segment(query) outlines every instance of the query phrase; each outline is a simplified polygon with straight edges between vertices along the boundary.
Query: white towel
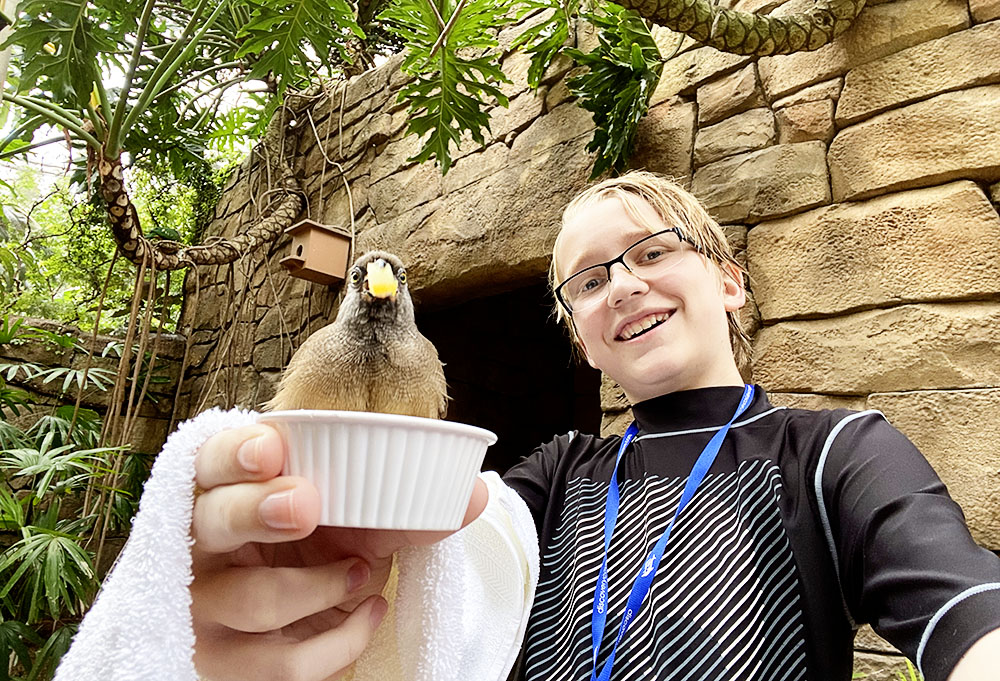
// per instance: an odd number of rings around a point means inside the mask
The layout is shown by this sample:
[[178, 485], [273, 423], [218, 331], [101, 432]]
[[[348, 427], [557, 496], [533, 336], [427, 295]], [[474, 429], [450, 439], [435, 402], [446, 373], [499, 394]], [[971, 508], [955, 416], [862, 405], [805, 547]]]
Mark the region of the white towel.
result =
[[[493, 473], [485, 473], [490, 499], [481, 517], [457, 534], [432, 546], [404, 550], [397, 556], [398, 578], [397, 596], [388, 614], [355, 668], [355, 681], [504, 681], [516, 659], [538, 577], [538, 545], [533, 521], [524, 502]], [[197, 681], [192, 659], [194, 640], [190, 610], [191, 563], [189, 530], [192, 514], [195, 453], [208, 438], [223, 429], [255, 423], [258, 415], [252, 411], [212, 409], [183, 424], [169, 438], [154, 465], [143, 494], [130, 537], [57, 670], [54, 681]]]

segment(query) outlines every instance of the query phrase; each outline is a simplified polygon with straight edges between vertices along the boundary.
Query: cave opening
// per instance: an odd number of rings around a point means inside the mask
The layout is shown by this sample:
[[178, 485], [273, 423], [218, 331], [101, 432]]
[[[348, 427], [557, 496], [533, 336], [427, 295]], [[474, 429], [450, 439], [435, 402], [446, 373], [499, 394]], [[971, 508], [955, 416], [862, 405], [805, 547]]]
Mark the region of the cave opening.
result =
[[573, 359], [568, 334], [551, 314], [551, 301], [544, 280], [512, 291], [426, 312], [417, 311], [417, 322], [421, 332], [435, 344], [445, 368], [450, 400], [447, 419], [487, 428], [498, 435], [498, 442], [487, 451], [483, 469], [502, 473], [554, 436], [574, 429], [597, 434], [600, 428], [600, 374], [584, 362]]

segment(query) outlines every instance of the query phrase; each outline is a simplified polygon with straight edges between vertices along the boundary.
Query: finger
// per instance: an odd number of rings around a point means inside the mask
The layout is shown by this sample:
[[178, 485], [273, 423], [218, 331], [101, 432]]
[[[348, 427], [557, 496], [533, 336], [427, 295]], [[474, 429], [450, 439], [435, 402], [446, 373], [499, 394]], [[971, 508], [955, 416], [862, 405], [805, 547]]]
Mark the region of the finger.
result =
[[388, 603], [380, 596], [373, 596], [364, 602], [342, 623], [334, 630], [316, 635], [299, 643], [295, 655], [295, 663], [297, 667], [316, 673], [318, 678], [325, 679], [335, 675], [357, 660], [369, 643], [375, 631], [383, 619], [388, 609]]
[[373, 596], [362, 604], [348, 617], [334, 626], [301, 641], [270, 634], [249, 634], [201, 626], [197, 632], [194, 660], [198, 675], [218, 681], [318, 681], [329, 678], [346, 668], [360, 656], [388, 608], [386, 601], [378, 596]]
[[487, 484], [482, 478], [477, 476], [473, 492], [471, 496], [469, 504], [461, 526], [463, 528], [478, 518], [485, 508], [489, 499], [489, 494]]
[[341, 605], [353, 594], [361, 590], [371, 579], [371, 569], [364, 560], [352, 558], [329, 564], [303, 568], [233, 568], [195, 579], [191, 587], [192, 597], [192, 614], [195, 619], [214, 622], [239, 631], [255, 633], [276, 630], [308, 616]]
[[300, 477], [283, 476], [262, 482], [222, 485], [199, 496], [194, 506], [192, 532], [197, 550], [212, 553], [230, 552], [249, 542], [278, 543], [304, 538], [316, 528], [320, 515], [320, 493], [311, 483]]
[[196, 482], [201, 489], [208, 490], [221, 485], [250, 481], [270, 479], [280, 474], [284, 463], [285, 451], [283, 440], [275, 429], [262, 423], [223, 431], [209, 439], [200, 449], [195, 460]]
[[[488, 487], [482, 478], [477, 477], [471, 498], [461, 525], [460, 529], [465, 527], [479, 517], [487, 505], [489, 497]], [[406, 531], [400, 545], [426, 546], [442, 540], [458, 531]]]

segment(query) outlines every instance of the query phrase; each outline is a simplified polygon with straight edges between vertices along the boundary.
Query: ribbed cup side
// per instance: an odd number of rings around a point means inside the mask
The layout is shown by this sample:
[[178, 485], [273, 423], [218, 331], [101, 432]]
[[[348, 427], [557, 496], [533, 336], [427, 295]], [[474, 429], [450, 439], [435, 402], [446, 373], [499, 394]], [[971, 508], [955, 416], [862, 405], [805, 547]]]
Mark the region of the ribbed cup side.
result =
[[487, 448], [483, 440], [463, 435], [360, 424], [293, 422], [277, 423], [288, 441], [289, 453], [285, 473], [310, 479], [320, 489], [322, 504], [320, 525], [392, 529], [457, 529], [461, 523]]

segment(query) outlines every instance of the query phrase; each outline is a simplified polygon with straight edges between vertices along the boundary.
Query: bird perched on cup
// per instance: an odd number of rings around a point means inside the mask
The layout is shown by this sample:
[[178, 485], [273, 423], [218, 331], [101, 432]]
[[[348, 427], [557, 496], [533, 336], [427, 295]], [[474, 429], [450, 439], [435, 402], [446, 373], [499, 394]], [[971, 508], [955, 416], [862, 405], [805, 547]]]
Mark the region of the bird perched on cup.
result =
[[443, 368], [434, 345], [417, 330], [404, 267], [399, 257], [384, 251], [371, 251], [358, 258], [347, 274], [346, 291], [335, 321], [311, 335], [294, 354], [280, 381], [276, 394], [266, 405], [268, 410], [315, 409], [378, 412], [442, 419], [447, 411], [447, 391]]

